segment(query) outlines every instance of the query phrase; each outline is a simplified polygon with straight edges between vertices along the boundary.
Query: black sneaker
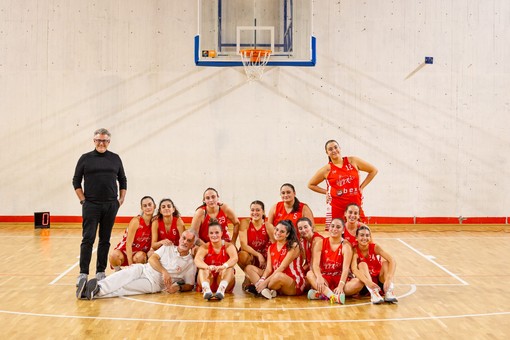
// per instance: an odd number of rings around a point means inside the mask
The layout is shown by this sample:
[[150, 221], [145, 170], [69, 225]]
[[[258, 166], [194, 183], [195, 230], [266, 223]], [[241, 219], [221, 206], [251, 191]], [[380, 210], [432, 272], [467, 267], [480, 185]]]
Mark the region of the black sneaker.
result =
[[80, 277], [78, 281], [77, 286], [76, 295], [77, 299], [81, 299], [85, 298], [85, 293], [87, 282], [87, 278], [85, 277]]
[[212, 292], [210, 290], [203, 293], [203, 298], [207, 300], [210, 300], [213, 296]]
[[98, 281], [95, 277], [87, 282], [85, 291], [85, 295], [88, 300], [92, 300], [97, 294], [99, 291]]
[[252, 293], [250, 294], [258, 295], [258, 293], [256, 289], [255, 285], [251, 284], [249, 285], [247, 285], [245, 289], [245, 292]]

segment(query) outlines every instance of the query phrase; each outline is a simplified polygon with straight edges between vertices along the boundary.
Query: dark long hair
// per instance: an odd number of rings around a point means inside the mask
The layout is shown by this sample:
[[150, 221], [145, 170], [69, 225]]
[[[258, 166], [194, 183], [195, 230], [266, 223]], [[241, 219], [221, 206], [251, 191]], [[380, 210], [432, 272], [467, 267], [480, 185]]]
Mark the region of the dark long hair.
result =
[[[263, 211], [265, 211], [265, 206], [263, 202], [259, 200], [254, 200], [254, 201], [250, 203], [250, 208], [251, 206], [251, 205], [256, 204], [256, 205], [260, 205]], [[262, 218], [264, 221], [266, 217], [265, 214], [263, 214]]]
[[174, 212], [172, 215], [172, 216], [177, 218], [181, 216], [181, 215], [174, 203], [170, 198], [163, 198], [159, 203], [158, 211], [157, 215], [157, 219], [163, 219], [163, 215], [161, 213], [161, 205], [165, 202], [167, 201], [171, 203], [174, 208]]
[[[295, 200], [293, 205], [292, 207], [292, 211], [290, 212], [294, 213], [299, 211], [300, 203], [299, 199], [295, 196], [294, 199]], [[284, 186], [287, 186], [291, 188], [295, 195], [295, 188], [292, 184], [288, 183], [284, 183], [280, 188], [280, 193]]]
[[[328, 140], [325, 144], [325, 149], [327, 153], [327, 145], [332, 142], [336, 143], [338, 146], [339, 144], [336, 140], [330, 139], [332, 140]], [[328, 161], [331, 162], [331, 159], [328, 155]]]
[[296, 244], [299, 248], [301, 253], [302, 247], [301, 249], [301, 244], [296, 233], [296, 230], [291, 220], [282, 220], [276, 225], [280, 224], [286, 227], [286, 229], [288, 234], [286, 240], [287, 241], [286, 246], [287, 250], [291, 250]]
[[206, 192], [210, 190], [214, 191], [219, 198], [219, 194], [217, 190], [211, 187], [210, 187], [206, 189], [203, 194], [202, 204], [198, 207], [197, 207], [196, 211], [197, 210], [206, 206], [206, 203], [204, 201], [204, 197]]
[[[150, 196], [143, 196], [140, 201], [140, 207], [142, 207], [142, 204], [143, 200], [147, 199], [151, 199], [153, 203], [154, 207], [156, 207], [156, 205], [154, 199]], [[143, 214], [143, 210], [140, 214], [141, 217]]]

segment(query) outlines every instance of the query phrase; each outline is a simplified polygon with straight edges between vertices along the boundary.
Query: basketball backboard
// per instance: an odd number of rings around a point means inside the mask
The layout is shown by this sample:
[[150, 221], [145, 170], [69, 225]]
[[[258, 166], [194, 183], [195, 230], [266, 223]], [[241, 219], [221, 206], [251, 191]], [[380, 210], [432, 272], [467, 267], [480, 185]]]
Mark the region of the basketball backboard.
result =
[[199, 66], [243, 66], [239, 51], [243, 49], [262, 49], [271, 50], [271, 56], [267, 66], [314, 66], [316, 61], [316, 42], [313, 33], [313, 0], [198, 0], [198, 33], [195, 39], [195, 63]]

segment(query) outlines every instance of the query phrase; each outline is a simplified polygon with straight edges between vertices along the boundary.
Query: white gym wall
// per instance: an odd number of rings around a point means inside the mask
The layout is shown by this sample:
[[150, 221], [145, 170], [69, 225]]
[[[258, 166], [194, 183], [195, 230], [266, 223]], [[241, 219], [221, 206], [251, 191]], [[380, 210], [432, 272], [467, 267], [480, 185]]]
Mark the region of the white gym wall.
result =
[[[221, 199], [232, 206], [239, 216], [248, 216], [250, 202], [258, 198], [266, 203], [266, 211], [279, 200], [279, 188], [285, 181], [295, 185], [298, 199], [309, 204], [316, 216], [325, 216], [324, 197], [307, 189], [306, 184], [315, 171], [328, 161], [323, 147], [327, 139], [337, 139], [345, 155], [357, 155], [378, 167], [380, 173], [365, 190], [364, 208], [368, 216], [509, 216], [510, 158], [510, 2], [506, 0], [480, 1], [437, 0], [319, 1], [314, 2], [314, 32], [317, 39], [317, 66], [309, 68], [284, 67], [267, 69], [261, 82], [247, 83], [243, 68], [211, 68], [194, 66], [193, 39], [197, 31], [197, 2], [176, 0], [32, 0], [16, 1], [0, 0], [0, 112], [2, 124], [0, 150], [0, 216], [32, 215], [34, 211], [50, 211], [52, 215], [79, 216], [82, 211], [70, 182], [79, 156], [93, 149], [92, 131], [103, 126], [113, 132], [110, 150], [121, 155], [128, 178], [128, 196], [118, 216], [131, 216], [138, 213], [140, 197], [151, 194], [157, 202], [164, 197], [171, 197], [184, 216], [191, 216], [201, 201], [203, 190], [210, 186], [218, 189]], [[425, 56], [434, 57], [433, 65], [423, 65]]]

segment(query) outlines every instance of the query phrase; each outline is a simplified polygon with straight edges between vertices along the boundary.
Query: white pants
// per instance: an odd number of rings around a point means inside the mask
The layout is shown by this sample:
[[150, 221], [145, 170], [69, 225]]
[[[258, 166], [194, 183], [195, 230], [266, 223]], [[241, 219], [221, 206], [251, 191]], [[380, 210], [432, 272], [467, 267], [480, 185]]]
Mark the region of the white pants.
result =
[[145, 274], [145, 264], [134, 264], [126, 268], [113, 274], [98, 282], [100, 289], [97, 298], [103, 298], [123, 296], [142, 294], [155, 293], [162, 291], [160, 285], [151, 281]]

